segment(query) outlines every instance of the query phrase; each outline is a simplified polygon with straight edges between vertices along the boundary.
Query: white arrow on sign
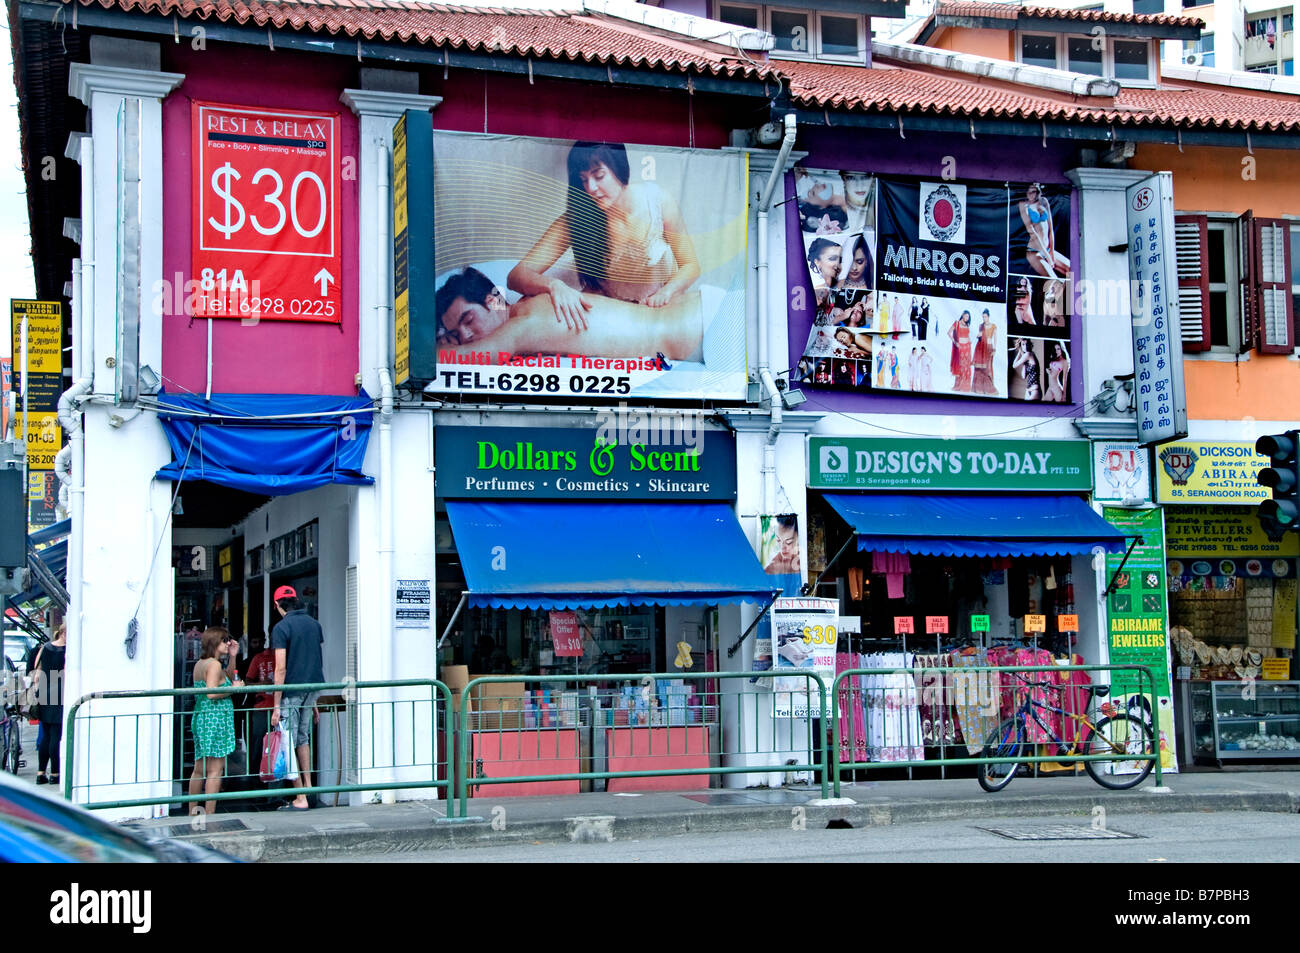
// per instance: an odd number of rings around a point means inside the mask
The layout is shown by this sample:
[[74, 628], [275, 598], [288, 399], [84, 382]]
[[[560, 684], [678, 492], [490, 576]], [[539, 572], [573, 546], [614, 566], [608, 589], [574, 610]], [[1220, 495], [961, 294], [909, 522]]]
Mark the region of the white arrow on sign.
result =
[[327, 269], [323, 268], [314, 276], [312, 280], [320, 285], [320, 295], [324, 296], [328, 293], [327, 289], [329, 284], [335, 281], [334, 277]]

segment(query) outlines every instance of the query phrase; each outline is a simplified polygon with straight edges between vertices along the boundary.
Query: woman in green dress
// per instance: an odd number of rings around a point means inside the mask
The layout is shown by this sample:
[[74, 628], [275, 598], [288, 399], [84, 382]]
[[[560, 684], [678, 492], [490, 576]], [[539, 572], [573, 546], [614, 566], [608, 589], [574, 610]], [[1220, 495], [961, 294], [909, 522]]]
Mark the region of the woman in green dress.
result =
[[[232, 697], [228, 692], [197, 694], [192, 719], [195, 752], [194, 767], [189, 786], [190, 796], [198, 796], [202, 787], [209, 796], [220, 791], [226, 758], [235, 748], [234, 718]], [[224, 627], [208, 627], [201, 637], [201, 656], [194, 669], [193, 682], [195, 687], [218, 688], [242, 685], [235, 672], [237, 642]], [[205, 808], [193, 803], [189, 814], [203, 814]], [[215, 800], [207, 800], [206, 813], [215, 813]]]

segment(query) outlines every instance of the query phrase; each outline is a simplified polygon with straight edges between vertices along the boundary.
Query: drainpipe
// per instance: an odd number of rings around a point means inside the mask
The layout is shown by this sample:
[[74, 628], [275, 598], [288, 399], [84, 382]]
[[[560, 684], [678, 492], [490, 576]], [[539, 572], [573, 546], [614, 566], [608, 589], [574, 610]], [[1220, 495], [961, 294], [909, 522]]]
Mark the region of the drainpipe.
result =
[[64, 488], [68, 491], [70, 526], [66, 586], [70, 605], [66, 614], [67, 634], [78, 659], [83, 658], [80, 647], [82, 643], [84, 552], [85, 453], [83, 418], [78, 402], [93, 390], [94, 349], [93, 344], [93, 313], [96, 289], [95, 282], [94, 141], [88, 134], [80, 140], [82, 243], [81, 258], [75, 263], [72, 275], [74, 309], [71, 326], [73, 340], [71, 368], [74, 383], [58, 400], [58, 419], [69, 439], [69, 479]]
[[[378, 362], [377, 372], [380, 385], [380, 413], [379, 426], [380, 472], [378, 486], [380, 514], [380, 571], [385, 620], [392, 620], [392, 608], [387, 602], [393, 594], [394, 546], [392, 468], [392, 421], [395, 391], [388, 359], [391, 321], [387, 281], [391, 273], [391, 238], [388, 232], [388, 211], [391, 207], [389, 151], [383, 143], [378, 146], [377, 163], [377, 192], [376, 239], [382, 264], [379, 279], [381, 286], [376, 307]], [[392, 659], [391, 630], [386, 623], [389, 644], [385, 648], [384, 678], [392, 677]]]
[[774, 165], [759, 200], [757, 212], [757, 261], [759, 366], [758, 374], [769, 401], [770, 424], [765, 445], [761, 471], [763, 478], [763, 513], [770, 513], [775, 503], [775, 445], [781, 429], [783, 410], [781, 396], [770, 367], [770, 336], [767, 280], [768, 270], [768, 214], [777, 184], [783, 180], [784, 166], [796, 139], [796, 120], [794, 114], [787, 114], [784, 119], [784, 136]]

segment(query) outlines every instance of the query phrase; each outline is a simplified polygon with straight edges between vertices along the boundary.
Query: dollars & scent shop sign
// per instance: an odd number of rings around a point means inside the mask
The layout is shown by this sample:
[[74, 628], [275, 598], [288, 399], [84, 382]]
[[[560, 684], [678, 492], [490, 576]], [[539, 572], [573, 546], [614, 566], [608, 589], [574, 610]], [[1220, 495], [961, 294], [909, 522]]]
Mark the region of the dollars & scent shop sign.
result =
[[871, 490], [1085, 492], [1091, 489], [1090, 442], [1082, 440], [948, 440], [937, 438], [890, 440], [868, 438], [809, 437], [809, 485], [817, 488]]
[[438, 495], [445, 498], [668, 500], [734, 500], [736, 495], [736, 460], [734, 439], [727, 433], [675, 427], [611, 427], [606, 429], [531, 428], [438, 426], [435, 431]]

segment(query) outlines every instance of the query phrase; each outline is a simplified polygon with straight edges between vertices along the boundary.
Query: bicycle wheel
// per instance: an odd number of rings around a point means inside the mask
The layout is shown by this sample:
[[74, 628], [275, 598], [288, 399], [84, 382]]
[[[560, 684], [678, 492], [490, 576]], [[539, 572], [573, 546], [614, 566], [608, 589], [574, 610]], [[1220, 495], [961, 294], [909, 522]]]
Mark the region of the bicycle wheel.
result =
[[0, 771], [17, 774], [18, 770], [19, 753], [18, 748], [17, 726], [12, 718], [0, 730], [3, 737], [3, 748], [0, 748]]
[[[1082, 754], [1090, 755], [1111, 754], [1122, 752], [1133, 754], [1150, 754], [1153, 750], [1151, 729], [1144, 721], [1132, 715], [1119, 715], [1100, 720], [1081, 749]], [[1112, 761], [1086, 761], [1085, 768], [1094, 781], [1108, 789], [1123, 790], [1137, 786], [1152, 772], [1154, 763], [1150, 760], [1138, 762]], [[1117, 770], [1131, 771], [1134, 773], [1111, 773]]]
[[[1030, 746], [1025, 743], [1023, 727], [1016, 719], [1006, 719], [989, 734], [981, 754], [984, 758], [1013, 757], [1025, 757]], [[986, 791], [992, 793], [1002, 790], [1013, 780], [1021, 764], [1014, 762], [992, 762], [979, 766], [977, 778], [982, 788]]]

